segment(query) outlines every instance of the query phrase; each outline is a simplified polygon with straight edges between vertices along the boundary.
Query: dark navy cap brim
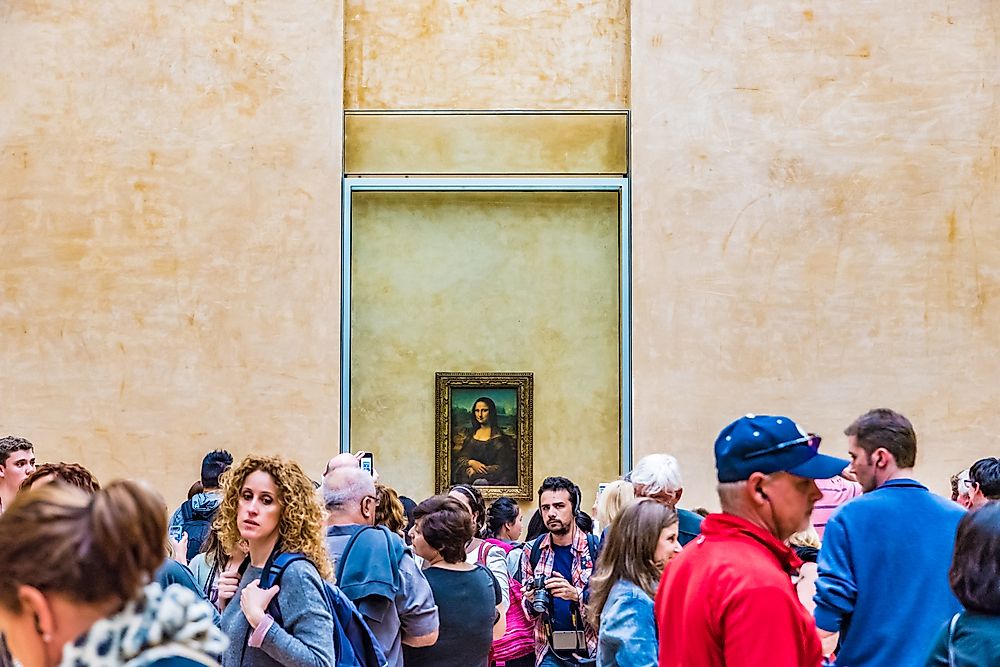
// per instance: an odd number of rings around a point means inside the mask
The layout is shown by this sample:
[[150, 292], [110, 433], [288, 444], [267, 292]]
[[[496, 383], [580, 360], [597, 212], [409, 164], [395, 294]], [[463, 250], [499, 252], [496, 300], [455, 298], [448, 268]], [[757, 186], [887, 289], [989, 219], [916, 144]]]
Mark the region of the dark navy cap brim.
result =
[[851, 464], [848, 460], [821, 454], [817, 454], [805, 462], [796, 466], [784, 469], [788, 472], [802, 477], [814, 479], [827, 479], [835, 477]]

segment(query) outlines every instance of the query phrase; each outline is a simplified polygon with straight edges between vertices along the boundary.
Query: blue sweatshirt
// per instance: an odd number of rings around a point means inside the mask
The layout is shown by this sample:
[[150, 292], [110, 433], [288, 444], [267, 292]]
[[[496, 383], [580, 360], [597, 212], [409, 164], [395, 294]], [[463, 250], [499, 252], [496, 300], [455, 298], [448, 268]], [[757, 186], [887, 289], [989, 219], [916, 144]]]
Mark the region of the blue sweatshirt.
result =
[[948, 578], [957, 526], [964, 513], [960, 506], [931, 492], [921, 484], [911, 479], [896, 479], [839, 507], [827, 525], [819, 558], [815, 618], [819, 629], [841, 633], [841, 646], [837, 656], [837, 667], [893, 666], [898, 667], [924, 666], [939, 628], [961, 608], [950, 588]]

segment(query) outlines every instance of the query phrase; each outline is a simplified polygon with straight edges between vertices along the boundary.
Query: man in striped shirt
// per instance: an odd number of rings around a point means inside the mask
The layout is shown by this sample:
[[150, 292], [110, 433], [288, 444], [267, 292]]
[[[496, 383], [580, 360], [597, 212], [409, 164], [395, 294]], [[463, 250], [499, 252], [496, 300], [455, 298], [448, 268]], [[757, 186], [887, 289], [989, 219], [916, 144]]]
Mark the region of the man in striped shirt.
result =
[[852, 499], [863, 494], [861, 485], [856, 481], [852, 480], [849, 472], [845, 471], [839, 476], [823, 480], [817, 480], [817, 485], [823, 496], [814, 506], [810, 522], [822, 540], [826, 525], [830, 517], [837, 508]]

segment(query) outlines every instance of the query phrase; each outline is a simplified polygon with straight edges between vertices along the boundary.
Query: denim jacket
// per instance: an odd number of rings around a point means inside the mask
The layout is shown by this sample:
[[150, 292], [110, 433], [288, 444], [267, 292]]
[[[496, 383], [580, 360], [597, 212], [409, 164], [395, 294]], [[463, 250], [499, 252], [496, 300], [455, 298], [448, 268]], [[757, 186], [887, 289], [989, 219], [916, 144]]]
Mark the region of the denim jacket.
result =
[[601, 613], [597, 659], [597, 667], [656, 667], [658, 658], [658, 644], [653, 601], [647, 593], [630, 581], [619, 579], [612, 587]]

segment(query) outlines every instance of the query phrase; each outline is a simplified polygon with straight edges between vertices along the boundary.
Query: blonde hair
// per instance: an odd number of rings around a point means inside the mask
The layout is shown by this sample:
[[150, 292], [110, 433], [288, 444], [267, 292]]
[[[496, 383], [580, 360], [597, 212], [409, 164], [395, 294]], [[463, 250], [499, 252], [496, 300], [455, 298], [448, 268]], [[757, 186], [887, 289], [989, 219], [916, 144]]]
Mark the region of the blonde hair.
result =
[[637, 585], [653, 599], [661, 576], [661, 569], [654, 560], [657, 547], [662, 530], [678, 523], [678, 516], [676, 511], [649, 498], [638, 498], [627, 505], [612, 525], [605, 539], [592, 576], [589, 581], [590, 593], [585, 612], [593, 627], [599, 627], [602, 612], [613, 585], [623, 579]]
[[597, 509], [597, 518], [602, 527], [611, 525], [623, 509], [635, 496], [633, 483], [623, 480], [617, 480], [605, 487], [598, 500]]
[[789, 545], [803, 547], [812, 547], [817, 549], [821, 548], [821, 541], [818, 533], [813, 526], [809, 526], [806, 530], [793, 534], [788, 540]]
[[311, 481], [296, 463], [277, 457], [269, 457], [250, 454], [221, 477], [223, 497], [213, 525], [225, 549], [232, 554], [241, 536], [236, 522], [241, 493], [246, 478], [255, 471], [262, 471], [270, 476], [277, 490], [277, 499], [281, 504], [281, 514], [278, 525], [278, 541], [282, 551], [303, 553], [317, 569], [322, 577], [329, 580], [333, 574], [323, 532], [323, 521], [324, 513]]
[[22, 584], [44, 592], [56, 592], [80, 603], [96, 603], [113, 599], [125, 602], [136, 597], [164, 561], [162, 547], [167, 528], [165, 503], [158, 493], [140, 482], [118, 480], [92, 494], [67, 484], [50, 484], [20, 494], [0, 517], [0, 559], [4, 572], [0, 580], [0, 605], [15, 612], [21, 611], [17, 590]]

